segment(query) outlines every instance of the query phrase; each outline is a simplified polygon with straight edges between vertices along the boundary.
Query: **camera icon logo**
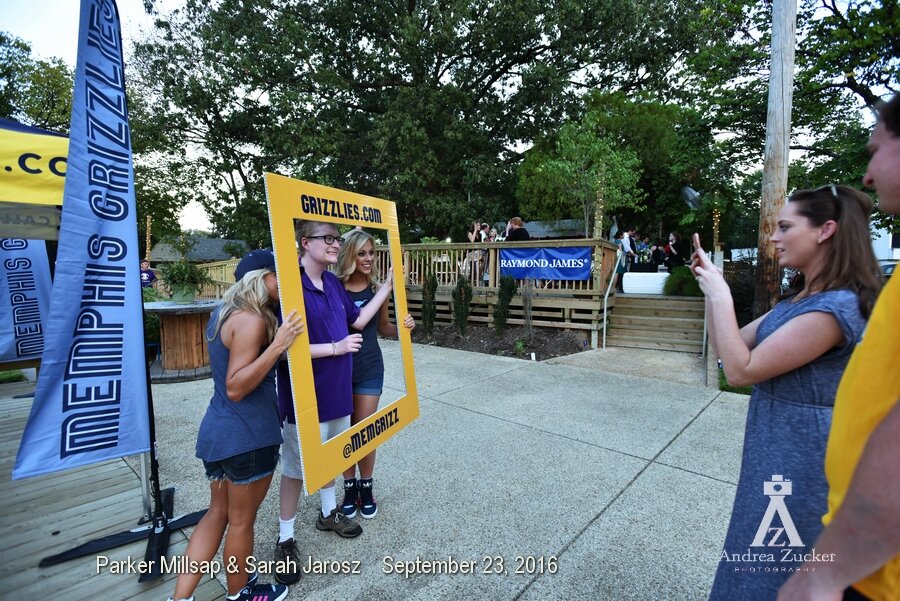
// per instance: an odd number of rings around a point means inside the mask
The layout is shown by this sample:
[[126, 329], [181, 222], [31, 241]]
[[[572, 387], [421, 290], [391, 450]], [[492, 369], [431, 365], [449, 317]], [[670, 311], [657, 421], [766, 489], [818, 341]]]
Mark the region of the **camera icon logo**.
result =
[[765, 481], [763, 484], [763, 494], [770, 497], [775, 496], [788, 496], [792, 495], [792, 482], [789, 480], [785, 480], [782, 475], [773, 475], [771, 481]]
[[[802, 547], [803, 543], [785, 502], [786, 497], [792, 495], [792, 481], [784, 478], [783, 475], [773, 474], [770, 481], [763, 481], [763, 494], [769, 498], [769, 503], [750, 547], [785, 547], [783, 535], [787, 537], [787, 547]], [[780, 519], [781, 527], [777, 527], [776, 517]]]

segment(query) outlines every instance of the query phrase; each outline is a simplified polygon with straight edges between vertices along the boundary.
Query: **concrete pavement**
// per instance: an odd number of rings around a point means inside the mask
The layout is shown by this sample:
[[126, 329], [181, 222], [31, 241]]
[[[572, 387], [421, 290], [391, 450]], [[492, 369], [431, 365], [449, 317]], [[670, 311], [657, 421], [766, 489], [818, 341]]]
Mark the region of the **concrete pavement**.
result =
[[[291, 590], [289, 599], [706, 599], [724, 538], [736, 484], [748, 397], [703, 387], [699, 359], [671, 353], [594, 351], [541, 363], [414, 344], [414, 353], [421, 417], [378, 450], [375, 479], [378, 514], [372, 521], [357, 518], [365, 532], [351, 541], [315, 529], [318, 495], [301, 499], [295, 533], [304, 560], [359, 561], [360, 575], [306, 574]], [[212, 380], [153, 386], [163, 485], [175, 485], [178, 514], [206, 507], [209, 489], [200, 462], [192, 455], [197, 429], [211, 394]], [[270, 560], [278, 529], [277, 476], [257, 519], [255, 557]], [[398, 343], [382, 340], [386, 366], [386, 389], [382, 404], [398, 395], [403, 381]], [[471, 561], [476, 574], [396, 574], [396, 563], [418, 559], [420, 570]]]

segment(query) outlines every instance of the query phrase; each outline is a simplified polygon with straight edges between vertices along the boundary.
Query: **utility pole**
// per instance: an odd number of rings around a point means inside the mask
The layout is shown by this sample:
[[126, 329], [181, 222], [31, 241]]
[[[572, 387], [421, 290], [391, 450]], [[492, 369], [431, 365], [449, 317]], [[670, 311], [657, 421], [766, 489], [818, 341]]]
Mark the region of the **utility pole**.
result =
[[150, 262], [151, 248], [151, 238], [152, 220], [152, 216], [148, 214], [146, 217], [145, 245], [145, 260]]
[[789, 154], [797, 6], [796, 0], [773, 0], [771, 55], [765, 149], [758, 244], [756, 284], [753, 313], [755, 318], [770, 310], [780, 293], [782, 271], [776, 260], [770, 239], [775, 230], [778, 212], [784, 204], [786, 195]]
[[[604, 190], [602, 184], [598, 184], [596, 193], [593, 234], [593, 238], [597, 240], [604, 239], [603, 232], [604, 210]], [[594, 269], [594, 286], [595, 290], [599, 290], [603, 284], [601, 278], [603, 264], [602, 263], [602, 248], [598, 245], [594, 247], [593, 257]], [[584, 228], [587, 230], [587, 223]]]

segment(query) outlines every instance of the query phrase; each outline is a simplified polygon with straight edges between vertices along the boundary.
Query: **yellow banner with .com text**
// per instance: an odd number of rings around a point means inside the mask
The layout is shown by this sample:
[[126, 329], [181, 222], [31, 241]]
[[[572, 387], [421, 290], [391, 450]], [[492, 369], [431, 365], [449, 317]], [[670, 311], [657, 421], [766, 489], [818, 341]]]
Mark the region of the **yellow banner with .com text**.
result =
[[46, 205], [62, 205], [69, 140], [65, 137], [51, 134], [38, 133], [42, 130], [21, 126], [15, 129], [8, 128], [4, 126], [0, 127], [0, 202], [10, 202]]

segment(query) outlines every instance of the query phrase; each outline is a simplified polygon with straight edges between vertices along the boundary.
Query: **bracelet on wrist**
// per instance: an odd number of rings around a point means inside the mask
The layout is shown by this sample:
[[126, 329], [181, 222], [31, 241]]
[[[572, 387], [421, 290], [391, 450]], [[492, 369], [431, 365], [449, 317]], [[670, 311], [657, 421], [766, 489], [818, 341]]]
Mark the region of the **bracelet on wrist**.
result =
[[335, 357], [337, 353], [336, 352], [336, 345], [334, 341], [331, 342], [332, 350], [332, 357]]

